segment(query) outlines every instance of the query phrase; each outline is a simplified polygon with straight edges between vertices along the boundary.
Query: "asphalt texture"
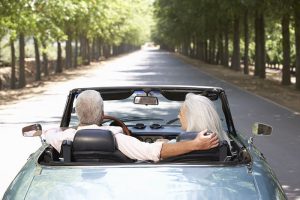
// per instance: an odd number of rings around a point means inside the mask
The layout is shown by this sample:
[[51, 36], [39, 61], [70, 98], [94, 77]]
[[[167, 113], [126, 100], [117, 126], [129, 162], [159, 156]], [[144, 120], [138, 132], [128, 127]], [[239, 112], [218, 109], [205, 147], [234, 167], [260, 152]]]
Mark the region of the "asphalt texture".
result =
[[0, 197], [19, 170], [26, 161], [28, 156], [39, 147], [40, 143], [39, 138], [25, 138], [21, 136], [21, 128], [25, 125], [36, 122], [42, 123], [46, 126], [58, 125], [61, 117], [67, 95], [69, 90], [76, 87], [83, 87], [109, 85], [158, 85], [162, 84], [167, 85], [194, 85], [215, 86], [222, 87], [226, 91], [234, 121], [236, 129], [247, 138], [252, 137], [251, 128], [254, 122], [262, 122], [273, 126], [273, 132], [271, 136], [261, 136], [254, 138], [254, 143], [264, 154], [290, 199], [300, 199], [300, 161], [299, 157], [300, 147], [300, 118], [299, 114], [263, 98], [242, 90], [235, 86], [224, 81], [220, 80], [201, 71], [197, 68], [180, 60], [171, 54], [167, 52], [155, 50], [142, 50], [107, 62], [92, 70], [83, 76], [70, 80], [54, 83], [42, 93], [37, 93], [30, 98], [11, 105], [0, 106], [0, 152], [2, 159], [1, 166], [0, 175], [1, 179], [0, 192]]

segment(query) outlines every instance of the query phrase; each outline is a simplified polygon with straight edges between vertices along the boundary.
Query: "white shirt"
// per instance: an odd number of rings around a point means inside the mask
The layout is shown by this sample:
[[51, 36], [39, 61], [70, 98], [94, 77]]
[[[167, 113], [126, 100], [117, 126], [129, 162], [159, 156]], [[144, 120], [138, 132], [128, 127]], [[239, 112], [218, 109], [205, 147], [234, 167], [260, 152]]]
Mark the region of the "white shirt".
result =
[[64, 130], [58, 128], [50, 129], [44, 132], [43, 133], [44, 138], [48, 144], [50, 144], [60, 153], [62, 141], [67, 140], [73, 141], [75, 134], [77, 130], [85, 129], [97, 129], [110, 130], [113, 134], [116, 140], [118, 148], [123, 154], [132, 159], [141, 160], [151, 160], [155, 162], [159, 161], [160, 158], [160, 154], [163, 142], [159, 142], [151, 143], [142, 142], [136, 138], [123, 134], [123, 131], [121, 127], [113, 126], [104, 126], [91, 125], [87, 126], [82, 126], [75, 129], [71, 128]]

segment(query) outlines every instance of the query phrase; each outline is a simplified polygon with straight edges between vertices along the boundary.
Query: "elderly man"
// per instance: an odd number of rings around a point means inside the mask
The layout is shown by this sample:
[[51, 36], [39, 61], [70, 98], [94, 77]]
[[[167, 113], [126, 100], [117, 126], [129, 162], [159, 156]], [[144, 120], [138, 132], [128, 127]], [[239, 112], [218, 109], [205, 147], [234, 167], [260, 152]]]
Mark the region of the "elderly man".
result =
[[[187, 153], [196, 150], [206, 150], [218, 146], [219, 142], [217, 134], [205, 135], [206, 130], [201, 131], [194, 140], [174, 143], [159, 142], [149, 143], [143, 142], [133, 137], [123, 134], [123, 131], [121, 127], [111, 126], [99, 126], [101, 123], [104, 115], [102, 98], [99, 92], [92, 90], [86, 90], [79, 95], [76, 101], [75, 109], [80, 122], [77, 128], [77, 130], [83, 129], [101, 129], [110, 130], [113, 134], [118, 145], [118, 148], [123, 154], [132, 159], [141, 160], [151, 160], [156, 162], [162, 159]], [[50, 144], [59, 151], [63, 140], [73, 140], [76, 130], [74, 129], [70, 128], [62, 132], [57, 131], [57, 132], [49, 130], [45, 132], [45, 136], [46, 142]]]

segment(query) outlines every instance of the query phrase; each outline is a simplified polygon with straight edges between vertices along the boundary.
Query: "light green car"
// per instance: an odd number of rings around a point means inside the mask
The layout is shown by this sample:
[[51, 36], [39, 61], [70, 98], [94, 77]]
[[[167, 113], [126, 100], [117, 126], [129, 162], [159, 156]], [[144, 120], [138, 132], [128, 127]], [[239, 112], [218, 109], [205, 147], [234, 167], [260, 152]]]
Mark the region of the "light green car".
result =
[[[203, 95], [212, 100], [221, 119], [223, 128], [230, 139], [230, 145], [223, 140], [218, 147], [203, 151], [196, 151], [157, 162], [143, 161], [137, 161], [128, 158], [119, 151], [113, 136], [110, 131], [92, 130], [77, 131], [73, 141], [63, 141], [62, 152], [58, 152], [50, 145], [46, 143], [42, 135], [42, 126], [38, 123], [23, 128], [23, 135], [41, 137], [42, 145], [38, 150], [29, 157], [27, 162], [6, 190], [3, 199], [94, 199], [189, 199], [241, 199], [245, 200], [264, 199], [287, 199], [285, 194], [278, 180], [262, 154], [253, 144], [253, 137], [245, 140], [235, 129], [225, 92], [222, 88], [193, 86], [123, 86], [117, 87], [81, 88], [70, 90], [60, 125], [61, 129], [77, 126], [78, 122], [74, 107], [77, 95], [84, 90], [91, 89], [99, 91], [105, 102], [105, 111], [110, 117], [105, 118], [104, 123], [110, 125], [119, 125], [131, 135], [142, 141], [152, 143], [159, 139], [167, 139], [171, 141], [189, 140], [195, 137], [195, 133], [182, 133], [177, 116], [181, 104], [187, 93], [194, 93]], [[252, 130], [255, 135], [269, 135], [272, 128], [268, 125], [257, 123]]]

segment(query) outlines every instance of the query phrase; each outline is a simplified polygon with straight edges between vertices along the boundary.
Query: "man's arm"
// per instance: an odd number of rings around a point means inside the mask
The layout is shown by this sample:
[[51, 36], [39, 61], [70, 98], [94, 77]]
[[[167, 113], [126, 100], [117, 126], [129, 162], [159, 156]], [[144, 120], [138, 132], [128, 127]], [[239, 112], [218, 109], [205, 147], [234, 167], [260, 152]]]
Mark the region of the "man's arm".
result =
[[186, 141], [174, 143], [165, 143], [161, 142], [149, 143], [139, 141], [138, 139], [121, 133], [115, 134], [115, 137], [118, 145], [118, 149], [124, 154], [128, 157], [132, 159], [143, 160], [151, 160], [155, 162], [159, 161], [160, 158], [164, 159], [170, 157], [179, 155], [190, 152], [194, 150], [200, 150], [209, 149], [218, 146], [219, 141], [216, 134], [212, 134], [207, 136], [202, 135], [208, 130], [203, 130], [205, 131], [200, 132], [194, 140], [190, 141]]
[[219, 141], [217, 136], [216, 133], [211, 134], [206, 136], [203, 134], [208, 130], [205, 130], [200, 132], [194, 140], [189, 141], [185, 141], [174, 143], [164, 143], [162, 147], [160, 155], [161, 159], [165, 159], [169, 157], [175, 156], [183, 154], [188, 153], [195, 150], [204, 150], [208, 149], [213, 148], [219, 145]]
[[59, 153], [61, 149], [61, 145], [63, 141], [64, 140], [69, 140], [73, 141], [74, 135], [75, 137], [76, 130], [72, 128], [64, 129], [66, 130], [59, 128], [54, 128], [43, 131], [43, 136], [46, 141], [46, 143], [51, 144]]

